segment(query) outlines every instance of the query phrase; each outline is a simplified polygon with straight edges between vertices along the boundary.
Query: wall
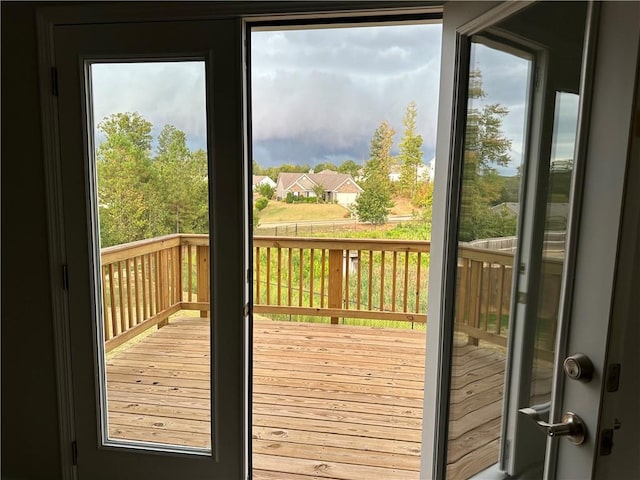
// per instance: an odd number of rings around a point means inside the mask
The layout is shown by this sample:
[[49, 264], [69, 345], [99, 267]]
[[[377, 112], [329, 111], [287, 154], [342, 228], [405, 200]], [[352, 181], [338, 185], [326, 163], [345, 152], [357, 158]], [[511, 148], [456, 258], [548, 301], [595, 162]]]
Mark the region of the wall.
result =
[[44, 177], [37, 72], [37, 52], [35, 18], [35, 4], [9, 4], [2, 2], [2, 165], [1, 169], [2, 261], [1, 359], [2, 397], [2, 477], [35, 479], [39, 478], [54, 479], [60, 476], [58, 425], [49, 275]]

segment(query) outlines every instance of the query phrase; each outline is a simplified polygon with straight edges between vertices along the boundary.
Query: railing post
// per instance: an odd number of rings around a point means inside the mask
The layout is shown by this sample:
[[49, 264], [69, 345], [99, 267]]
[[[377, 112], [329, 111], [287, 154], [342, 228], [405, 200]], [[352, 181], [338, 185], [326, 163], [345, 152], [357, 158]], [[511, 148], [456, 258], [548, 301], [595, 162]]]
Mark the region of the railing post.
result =
[[[159, 298], [160, 302], [158, 310], [161, 312], [169, 307], [169, 270], [168, 251], [164, 249], [159, 252], [159, 265], [157, 265], [159, 282]], [[168, 325], [168, 318], [158, 323], [158, 328]]]
[[[197, 260], [197, 302], [210, 302], [209, 294], [210, 292], [209, 283], [209, 246], [198, 246], [196, 254]], [[207, 318], [207, 310], [200, 310], [200, 318]]]
[[[328, 289], [328, 308], [342, 308], [342, 301], [343, 261], [343, 250], [329, 250], [329, 266]], [[331, 324], [338, 324], [338, 317], [331, 317]]]

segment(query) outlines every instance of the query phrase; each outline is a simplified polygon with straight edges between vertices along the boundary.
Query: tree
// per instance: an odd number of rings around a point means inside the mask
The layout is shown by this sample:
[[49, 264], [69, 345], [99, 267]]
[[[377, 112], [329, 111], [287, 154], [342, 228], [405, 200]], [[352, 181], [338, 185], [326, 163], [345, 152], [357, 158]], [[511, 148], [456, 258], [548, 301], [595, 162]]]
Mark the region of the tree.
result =
[[159, 223], [158, 227], [161, 233], [205, 233], [208, 222], [207, 208], [207, 164], [206, 153], [202, 151], [192, 154], [186, 143], [186, 134], [172, 125], [165, 125], [158, 137], [157, 154], [154, 160], [154, 167], [157, 171], [157, 186], [155, 193], [159, 196], [158, 201], [153, 203], [156, 207], [155, 218]]
[[393, 163], [393, 158], [391, 154], [391, 150], [393, 145], [393, 137], [396, 133], [392, 126], [385, 120], [378, 127], [375, 131], [371, 140], [369, 158], [364, 167], [364, 176], [365, 182], [371, 180], [390, 193], [392, 189], [391, 186], [391, 181], [389, 177]]
[[314, 170], [317, 174], [318, 173], [324, 170], [328, 170], [337, 171], [338, 167], [334, 164], [330, 162], [322, 162], [315, 165]]
[[390, 209], [393, 205], [390, 196], [383, 191], [378, 189], [365, 187], [364, 191], [358, 196], [355, 203], [355, 207], [358, 218], [361, 222], [368, 222], [378, 226], [387, 222]]
[[463, 170], [463, 189], [461, 203], [459, 238], [462, 242], [476, 239], [515, 234], [515, 224], [506, 213], [491, 208], [500, 198], [504, 190], [504, 181], [495, 167], [508, 165], [511, 143], [502, 131], [502, 120], [508, 113], [508, 109], [498, 104], [488, 104], [478, 108], [478, 101], [486, 96], [482, 86], [482, 78], [479, 70], [470, 73], [469, 88], [470, 106], [467, 113]]
[[364, 179], [362, 183], [363, 192], [357, 198], [355, 204], [356, 213], [361, 221], [370, 222], [376, 224], [381, 224], [386, 222], [391, 208], [394, 204], [392, 200], [392, 188], [389, 176], [393, 160], [391, 153], [395, 131], [387, 121], [383, 121], [375, 131], [371, 141], [369, 159], [364, 168]]
[[258, 185], [257, 189], [260, 195], [268, 200], [272, 198], [275, 192], [275, 188], [269, 184], [265, 183], [263, 183]]
[[191, 152], [187, 146], [185, 133], [170, 125], [165, 126], [158, 137], [157, 153], [155, 157], [151, 157], [152, 131], [153, 126], [138, 113], [126, 113], [110, 114], [97, 127], [106, 137], [97, 148], [98, 197], [102, 247], [178, 232], [203, 233], [208, 232], [208, 187], [207, 156], [203, 150]]
[[352, 160], [349, 159], [342, 162], [337, 171], [340, 173], [349, 174], [354, 178], [358, 176], [361, 166]]
[[149, 217], [149, 206], [154, 202], [153, 185], [155, 180], [151, 160], [152, 124], [143, 118], [140, 114], [127, 112], [109, 115], [98, 124], [98, 130], [105, 134], [105, 139], [97, 149], [98, 198], [101, 241], [103, 247], [155, 236]]
[[316, 198], [316, 203], [320, 203], [319, 202], [324, 200], [324, 196], [325, 190], [323, 185], [317, 184], [315, 185], [314, 185], [312, 189]]
[[418, 168], [422, 163], [422, 158], [423, 154], [421, 148], [423, 141], [422, 136], [416, 133], [416, 126], [417, 108], [416, 103], [412, 101], [407, 105], [403, 122], [404, 128], [403, 137], [399, 144], [399, 148], [400, 152], [399, 157], [401, 163], [400, 190], [402, 194], [409, 198], [413, 198], [418, 185]]

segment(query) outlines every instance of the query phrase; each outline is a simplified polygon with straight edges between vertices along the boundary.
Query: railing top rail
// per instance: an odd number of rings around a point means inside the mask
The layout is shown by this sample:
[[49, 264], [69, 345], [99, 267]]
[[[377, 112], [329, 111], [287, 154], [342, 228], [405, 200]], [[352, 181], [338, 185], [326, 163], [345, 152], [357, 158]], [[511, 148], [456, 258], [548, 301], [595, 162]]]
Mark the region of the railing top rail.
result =
[[361, 250], [384, 251], [409, 252], [421, 252], [426, 253], [430, 252], [430, 241], [423, 240], [369, 239], [338, 238], [294, 237], [267, 236], [253, 236], [253, 246], [263, 247], [284, 248], [308, 248], [338, 250]]
[[174, 234], [122, 244], [101, 249], [101, 259], [103, 264], [107, 264], [128, 259], [137, 256], [144, 255], [181, 245], [181, 234]]

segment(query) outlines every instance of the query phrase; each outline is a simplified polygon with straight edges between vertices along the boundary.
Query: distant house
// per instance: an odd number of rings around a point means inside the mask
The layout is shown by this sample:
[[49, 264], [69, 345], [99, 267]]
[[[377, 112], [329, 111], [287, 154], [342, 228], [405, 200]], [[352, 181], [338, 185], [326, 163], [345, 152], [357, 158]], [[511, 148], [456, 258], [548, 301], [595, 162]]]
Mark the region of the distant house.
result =
[[256, 191], [259, 186], [263, 184], [267, 184], [274, 188], [276, 187], [276, 182], [274, 182], [271, 178], [267, 176], [253, 175], [252, 180], [252, 187], [253, 191]]
[[[416, 170], [417, 178], [420, 181], [433, 179], [433, 168], [430, 161], [429, 166], [422, 163], [418, 165]], [[392, 182], [396, 182], [400, 181], [402, 170], [402, 165], [392, 165], [389, 175], [389, 180]]]
[[324, 191], [322, 197], [324, 201], [337, 203], [344, 206], [348, 206], [355, 202], [357, 197], [363, 190], [356, 182], [351, 175], [339, 173], [329, 170], [325, 170], [318, 173], [280, 173], [278, 177], [278, 181], [276, 185], [276, 199], [281, 200], [286, 198], [289, 192], [295, 197], [316, 197], [314, 190], [318, 185], [322, 186]]

